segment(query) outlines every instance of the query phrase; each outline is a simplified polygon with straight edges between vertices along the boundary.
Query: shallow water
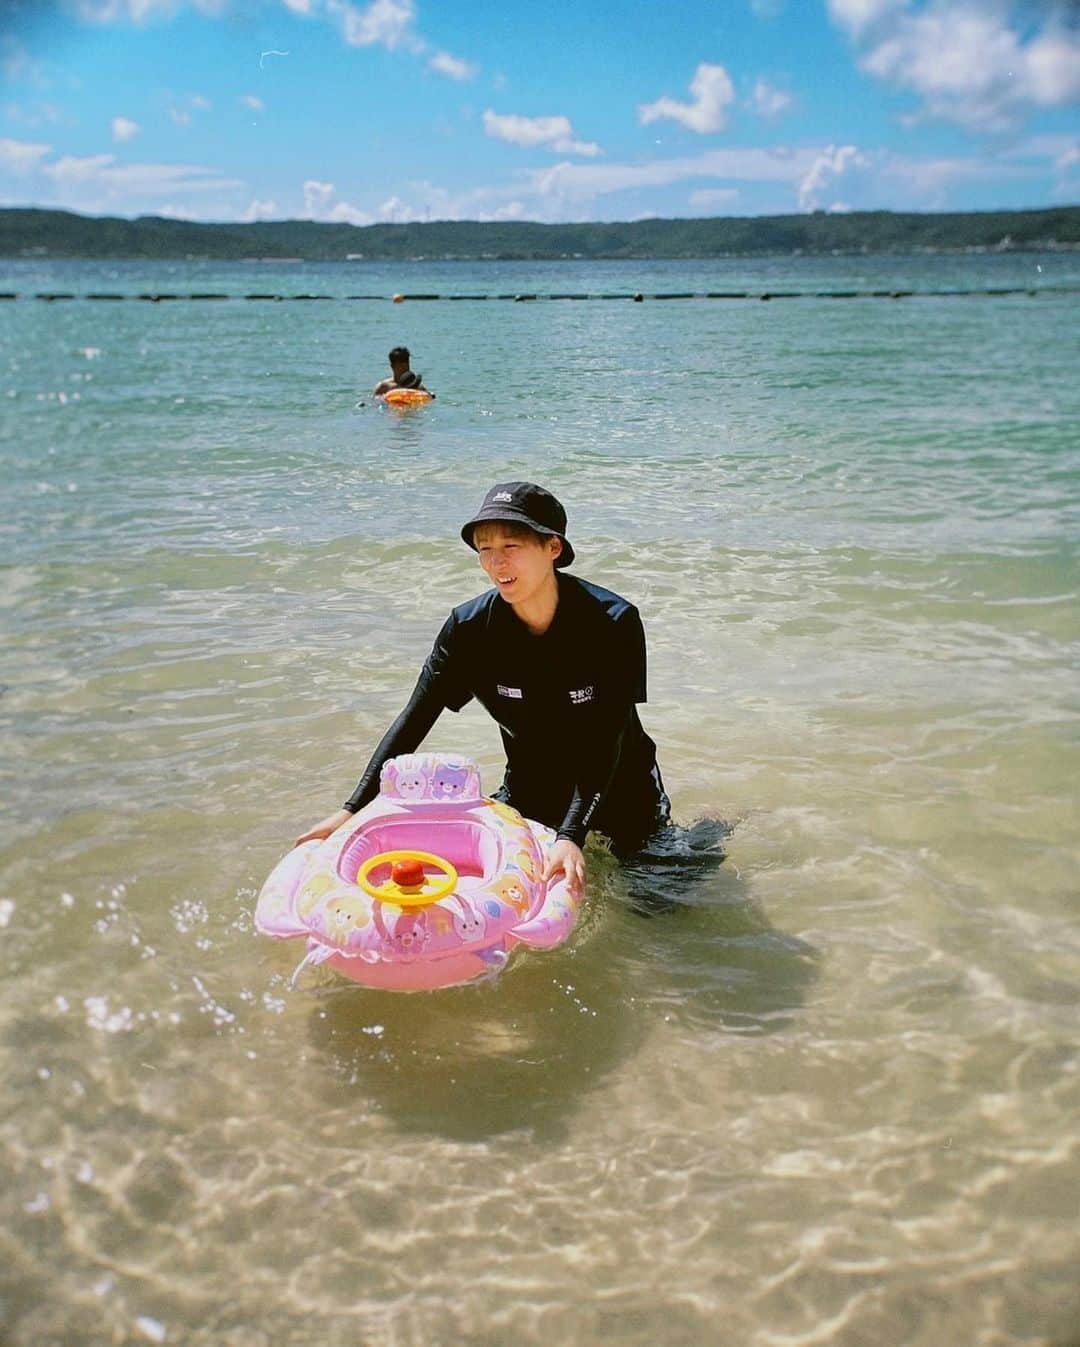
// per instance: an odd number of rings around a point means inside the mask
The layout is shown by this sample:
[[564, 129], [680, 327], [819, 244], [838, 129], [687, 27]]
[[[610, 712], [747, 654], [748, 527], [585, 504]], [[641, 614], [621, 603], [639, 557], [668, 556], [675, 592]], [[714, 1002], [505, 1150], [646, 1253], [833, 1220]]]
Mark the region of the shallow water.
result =
[[[914, 288], [913, 299], [544, 303], [7, 303], [0, 308], [3, 847], [0, 881], [0, 1226], [0, 1340], [8, 1347], [165, 1341], [211, 1347], [464, 1343], [1035, 1344], [1075, 1342], [1078, 1148], [1077, 721], [1080, 406], [1077, 303], [1080, 257], [1050, 255], [661, 264], [413, 264], [407, 268], [9, 263], [4, 290], [534, 293], [733, 289]], [[517, 956], [499, 983], [419, 997], [367, 993], [315, 972], [286, 989], [298, 953], [255, 936], [250, 915], [259, 884], [294, 835], [343, 799], [406, 694], [444, 612], [483, 584], [456, 531], [493, 479], [540, 479], [567, 501], [579, 572], [634, 598], [650, 641], [650, 701], [643, 711], [678, 815], [731, 821], [728, 862], [675, 913], [648, 921], [633, 913], [619, 868], [597, 852], [586, 918], [563, 950]], [[395, 416], [365, 395], [401, 339], [440, 399], [422, 412]], [[439, 723], [430, 746], [469, 752], [498, 783], [498, 734], [473, 706]], [[1016, 285], [1038, 295], [938, 297], [929, 291]]]

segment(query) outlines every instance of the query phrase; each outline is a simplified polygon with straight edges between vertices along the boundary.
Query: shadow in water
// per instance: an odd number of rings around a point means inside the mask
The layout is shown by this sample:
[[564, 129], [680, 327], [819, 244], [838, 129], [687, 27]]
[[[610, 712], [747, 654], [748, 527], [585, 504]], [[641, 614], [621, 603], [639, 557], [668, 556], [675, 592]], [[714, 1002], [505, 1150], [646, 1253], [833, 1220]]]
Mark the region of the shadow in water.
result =
[[646, 1026], [643, 1016], [627, 1012], [627, 997], [610, 962], [601, 957], [583, 957], [599, 939], [595, 921], [584, 943], [546, 954], [519, 952], [496, 983], [414, 994], [371, 992], [338, 985], [323, 995], [310, 1020], [311, 1038], [329, 1066], [335, 1097], [341, 1089], [359, 1093], [406, 1131], [434, 1132], [457, 1140], [478, 1141], [520, 1128], [553, 1138], [561, 1136], [576, 1105], [640, 1042]]
[[807, 943], [775, 930], [752, 900], [736, 870], [724, 864], [723, 831], [704, 831], [676, 829], [659, 848], [623, 867], [603, 850], [591, 855], [591, 894], [583, 919], [569, 946], [549, 953], [518, 952], [498, 982], [412, 995], [369, 991], [337, 983], [319, 993], [310, 1020], [310, 1037], [326, 1066], [325, 1091], [335, 1102], [351, 1091], [385, 1114], [403, 1131], [435, 1133], [455, 1140], [479, 1141], [522, 1128], [554, 1141], [567, 1134], [574, 1111], [614, 1068], [634, 1054], [662, 1014], [699, 1030], [764, 1034], [784, 1029], [798, 1012], [817, 973], [818, 955]]
[[636, 995], [691, 1024], [741, 1033], [771, 1033], [787, 1027], [804, 1003], [810, 986], [818, 979], [820, 955], [809, 943], [774, 928], [736, 869], [728, 863], [725, 845], [733, 830], [728, 824], [706, 818], [688, 828], [671, 824], [617, 871], [615, 897], [626, 913], [618, 954], [625, 962], [624, 982], [636, 986]]

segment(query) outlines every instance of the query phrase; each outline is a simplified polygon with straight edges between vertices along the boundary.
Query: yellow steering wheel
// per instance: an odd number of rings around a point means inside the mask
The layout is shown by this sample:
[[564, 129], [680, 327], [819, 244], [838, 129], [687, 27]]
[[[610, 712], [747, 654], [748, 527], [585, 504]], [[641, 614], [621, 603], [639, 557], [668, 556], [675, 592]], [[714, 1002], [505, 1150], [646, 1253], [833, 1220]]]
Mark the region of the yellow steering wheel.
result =
[[[405, 908], [427, 906], [452, 892], [458, 882], [458, 873], [450, 862], [434, 854], [416, 850], [393, 850], [379, 853], [368, 858], [358, 869], [356, 883], [372, 897]], [[391, 865], [391, 877], [376, 887], [368, 878], [369, 873], [379, 866], [387, 864]], [[438, 879], [426, 873], [423, 866], [432, 866], [441, 872], [442, 878]]]

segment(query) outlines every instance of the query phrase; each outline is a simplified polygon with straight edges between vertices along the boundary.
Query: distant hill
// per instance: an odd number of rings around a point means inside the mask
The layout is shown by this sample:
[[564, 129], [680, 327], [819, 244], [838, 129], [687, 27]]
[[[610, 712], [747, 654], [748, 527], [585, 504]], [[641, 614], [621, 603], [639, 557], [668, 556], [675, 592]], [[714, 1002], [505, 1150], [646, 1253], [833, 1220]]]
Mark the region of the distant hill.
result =
[[647, 219], [633, 222], [558, 224], [454, 221], [358, 226], [298, 220], [236, 224], [202, 223], [157, 217], [88, 217], [65, 211], [17, 208], [0, 210], [0, 256], [172, 259], [294, 258], [341, 261], [350, 257], [374, 260], [443, 259], [543, 260], [556, 259], [669, 259], [778, 254], [874, 253], [982, 249], [1027, 249], [1080, 246], [1080, 205], [1041, 210], [936, 214], [874, 212], [696, 219]]

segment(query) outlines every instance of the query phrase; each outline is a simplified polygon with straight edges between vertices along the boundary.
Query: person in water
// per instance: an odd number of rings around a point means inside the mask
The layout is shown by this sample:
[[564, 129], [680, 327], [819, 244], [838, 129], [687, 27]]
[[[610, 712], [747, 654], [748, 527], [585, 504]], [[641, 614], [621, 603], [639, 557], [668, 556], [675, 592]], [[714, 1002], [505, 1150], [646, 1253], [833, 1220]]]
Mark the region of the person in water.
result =
[[373, 390], [373, 396], [381, 396], [394, 389], [413, 389], [431, 392], [423, 389], [422, 376], [410, 368], [411, 355], [405, 346], [397, 346], [390, 350], [388, 357], [392, 372], [391, 377], [381, 380]]
[[383, 737], [352, 794], [342, 807], [298, 838], [296, 843], [327, 837], [378, 794], [381, 767], [389, 758], [416, 751], [444, 709], [459, 711], [475, 697], [498, 723], [507, 759], [504, 780], [494, 797], [555, 830], [557, 837], [548, 854], [544, 879], [563, 874], [572, 892], [582, 893], [587, 875], [583, 847], [590, 829], [606, 834], [619, 858], [639, 856], [650, 842], [671, 832], [670, 807], [657, 763], [656, 746], [640, 723], [636, 704], [646, 701], [646, 652], [644, 632], [637, 608], [619, 595], [565, 572], [576, 556], [566, 534], [566, 510], [552, 494], [534, 483], [515, 481], [492, 486], [477, 513], [461, 528], [462, 539], [475, 550], [493, 588], [453, 609], [440, 630], [408, 703]]

